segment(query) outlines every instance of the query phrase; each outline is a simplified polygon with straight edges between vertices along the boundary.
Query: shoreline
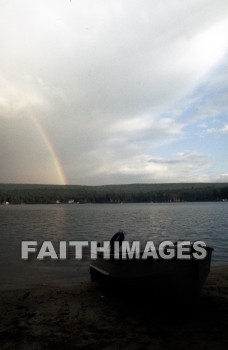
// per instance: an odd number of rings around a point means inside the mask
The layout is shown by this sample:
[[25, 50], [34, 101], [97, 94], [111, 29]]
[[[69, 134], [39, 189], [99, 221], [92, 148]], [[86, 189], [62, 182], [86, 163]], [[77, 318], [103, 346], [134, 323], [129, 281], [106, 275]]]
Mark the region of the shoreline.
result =
[[110, 293], [94, 282], [82, 282], [71, 286], [67, 285], [41, 285], [22, 289], [0, 290], [0, 310], [1, 314], [0, 329], [0, 339], [1, 349], [31, 349], [35, 350], [46, 349], [61, 349], [67, 346], [68, 349], [156, 349], [160, 350], [173, 349], [226, 349], [228, 345], [228, 265], [212, 268], [198, 301], [190, 306], [186, 303], [178, 305], [178, 301], [171, 300], [157, 300], [140, 298], [136, 296], [122, 296]]
[[[6, 285], [0, 284], [0, 295], [2, 291], [3, 292], [19, 291], [24, 290], [24, 291], [43, 288], [76, 288], [82, 285], [89, 285], [92, 283], [89, 275], [88, 273], [88, 278], [82, 281], [71, 283], [69, 283], [69, 281], [65, 282], [62, 280], [57, 282], [57, 281], [48, 282], [42, 283], [33, 283], [23, 286], [25, 285], [19, 285], [19, 283], [5, 286]], [[210, 269], [210, 272], [204, 287], [203, 286], [204, 289], [207, 284], [207, 282], [210, 278], [210, 276], [218, 273], [222, 273], [227, 270], [227, 276], [228, 274], [228, 264], [223, 264], [221, 265], [212, 265]]]

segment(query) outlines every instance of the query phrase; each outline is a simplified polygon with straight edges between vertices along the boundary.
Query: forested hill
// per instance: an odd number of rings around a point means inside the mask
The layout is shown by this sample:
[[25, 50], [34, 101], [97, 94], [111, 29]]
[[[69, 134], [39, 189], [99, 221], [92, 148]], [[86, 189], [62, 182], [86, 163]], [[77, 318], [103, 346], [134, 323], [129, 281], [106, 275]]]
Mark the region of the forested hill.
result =
[[169, 183], [164, 184], [140, 184], [118, 185], [90, 186], [68, 185], [50, 185], [0, 184], [0, 203], [5, 204], [19, 204], [23, 203], [28, 204], [42, 203], [46, 204], [57, 203], [112, 203], [149, 202], [168, 202], [191, 201], [219, 201], [228, 199], [228, 183]]

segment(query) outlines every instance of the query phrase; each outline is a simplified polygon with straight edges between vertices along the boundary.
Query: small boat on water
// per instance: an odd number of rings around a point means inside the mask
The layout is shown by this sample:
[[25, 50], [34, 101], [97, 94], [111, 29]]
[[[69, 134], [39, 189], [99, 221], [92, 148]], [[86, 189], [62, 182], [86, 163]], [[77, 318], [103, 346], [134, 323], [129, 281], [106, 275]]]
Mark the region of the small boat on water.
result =
[[[174, 258], [170, 259], [156, 259], [149, 257], [146, 259], [142, 259], [143, 252], [140, 252], [140, 258], [131, 258], [127, 257], [123, 259], [115, 259], [113, 249], [115, 241], [119, 241], [121, 245], [124, 240], [124, 235], [122, 231], [114, 235], [110, 241], [110, 259], [104, 259], [103, 252], [97, 252], [97, 260], [91, 260], [90, 267], [90, 274], [92, 279], [99, 280], [109, 284], [115, 286], [141, 290], [150, 290], [155, 294], [161, 296], [174, 295], [177, 297], [187, 296], [192, 297], [199, 295], [203, 285], [210, 271], [210, 267], [213, 248], [209, 247], [205, 247], [206, 253], [204, 259], [195, 259], [192, 254], [190, 259], [178, 259], [176, 253]], [[192, 243], [189, 249], [191, 254], [195, 251]], [[173, 246], [175, 253], [178, 248], [178, 243]]]

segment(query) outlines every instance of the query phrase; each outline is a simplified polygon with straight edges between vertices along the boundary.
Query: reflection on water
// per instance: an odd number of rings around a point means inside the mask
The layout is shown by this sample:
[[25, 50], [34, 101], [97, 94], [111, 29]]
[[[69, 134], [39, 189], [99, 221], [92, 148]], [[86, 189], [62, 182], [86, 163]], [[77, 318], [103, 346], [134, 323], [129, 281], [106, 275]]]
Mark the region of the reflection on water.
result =
[[14, 285], [21, 286], [36, 283], [74, 283], [88, 279], [88, 253], [82, 261], [71, 259], [64, 261], [37, 261], [33, 259], [25, 262], [20, 260], [20, 246], [22, 240], [37, 240], [40, 245], [45, 240], [51, 240], [56, 245], [61, 240], [67, 241], [72, 240], [96, 240], [100, 241], [109, 239], [119, 228], [127, 232], [127, 240], [139, 240], [143, 242], [150, 240], [157, 242], [168, 239], [175, 241], [179, 239], [193, 240], [202, 240], [214, 248], [212, 265], [228, 264], [228, 235], [227, 231], [228, 223], [228, 203], [195, 203], [133, 204], [59, 205], [34, 205], [0, 206], [0, 259], [1, 287]]

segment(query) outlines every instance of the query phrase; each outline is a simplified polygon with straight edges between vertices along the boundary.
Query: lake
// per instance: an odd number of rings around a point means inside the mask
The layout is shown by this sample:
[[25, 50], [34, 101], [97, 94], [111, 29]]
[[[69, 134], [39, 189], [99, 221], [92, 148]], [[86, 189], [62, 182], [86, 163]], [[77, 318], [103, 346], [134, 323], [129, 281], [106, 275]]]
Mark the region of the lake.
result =
[[25, 240], [38, 241], [40, 245], [44, 240], [49, 240], [56, 244], [60, 241], [99, 240], [97, 241], [109, 240], [115, 232], [121, 229], [127, 233], [126, 240], [139, 240], [143, 242], [150, 240], [157, 242], [165, 240], [175, 241], [179, 239], [188, 240], [202, 240], [214, 248], [212, 266], [228, 264], [228, 234], [227, 230], [228, 224], [228, 202], [217, 202], [215, 203], [193, 203], [129, 204], [94, 204], [78, 205], [74, 204], [46, 205], [18, 205], [0, 206], [0, 288], [22, 288], [35, 284], [72, 284], [88, 280], [89, 276], [88, 268], [89, 262], [89, 252], [85, 253], [82, 261], [76, 260], [72, 257], [64, 261], [46, 259], [40, 262], [33, 258], [26, 261], [21, 260], [21, 241]]

